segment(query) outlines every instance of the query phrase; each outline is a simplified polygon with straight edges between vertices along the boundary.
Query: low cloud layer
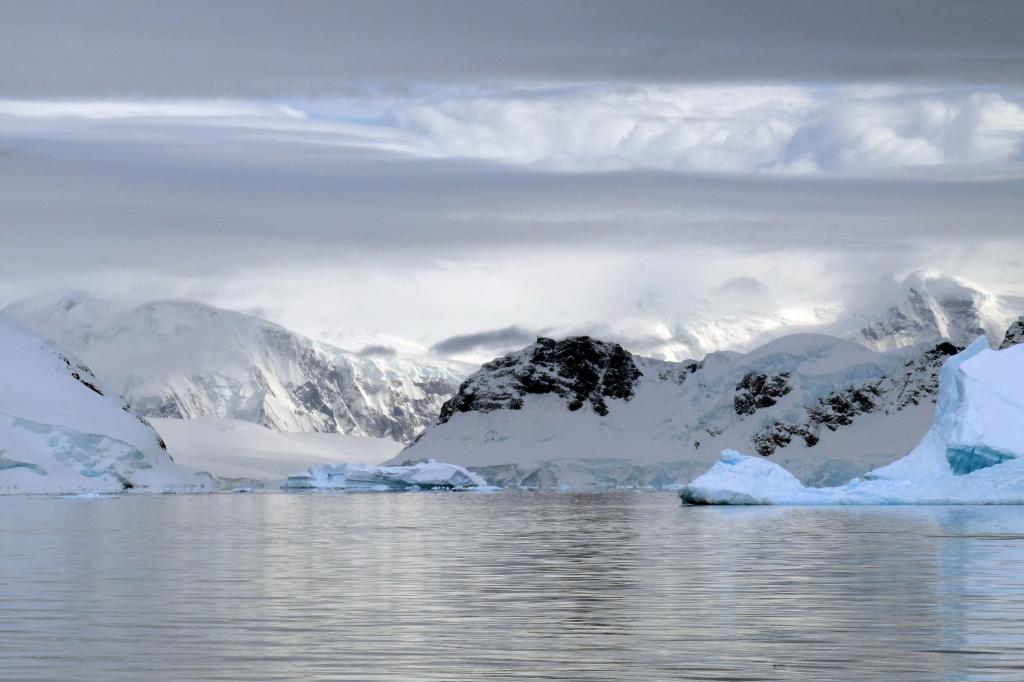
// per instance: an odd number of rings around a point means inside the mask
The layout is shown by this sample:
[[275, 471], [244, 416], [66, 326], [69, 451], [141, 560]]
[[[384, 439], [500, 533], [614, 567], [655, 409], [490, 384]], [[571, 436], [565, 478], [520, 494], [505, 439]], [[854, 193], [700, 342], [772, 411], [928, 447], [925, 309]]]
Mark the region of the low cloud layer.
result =
[[773, 173], [866, 172], [895, 167], [957, 165], [984, 162], [1021, 162], [1024, 148], [1024, 113], [1019, 95], [980, 91], [884, 87], [736, 86], [597, 88], [566, 92], [505, 93], [500, 95], [435, 97], [416, 102], [396, 102], [385, 120], [438, 155], [477, 158], [563, 170], [604, 170], [636, 168], [722, 173]]
[[466, 90], [430, 89], [416, 96], [355, 98], [271, 104], [224, 100], [196, 101], [48, 101], [0, 100], [0, 127], [14, 128], [40, 122], [63, 121], [93, 135], [121, 122], [129, 130], [156, 135], [172, 124], [200, 137], [205, 129], [230, 129], [264, 140], [323, 147], [346, 147], [434, 159], [471, 159], [557, 171], [590, 172], [641, 169], [723, 174], [865, 174], [909, 167], [971, 168], [980, 164], [1003, 164], [1012, 169], [1024, 168], [1024, 93], [1013, 90], [998, 92], [957, 87], [927, 88], [884, 85], [830, 88], [804, 85], [675, 87], [662, 85], [623, 87], [595, 86], [544, 90], [501, 89], [485, 95]]
[[491, 355], [531, 343], [536, 339], [537, 334], [519, 326], [509, 326], [504, 328], [459, 335], [449, 337], [436, 343], [431, 347], [431, 351], [440, 355], [450, 356], [471, 355]]

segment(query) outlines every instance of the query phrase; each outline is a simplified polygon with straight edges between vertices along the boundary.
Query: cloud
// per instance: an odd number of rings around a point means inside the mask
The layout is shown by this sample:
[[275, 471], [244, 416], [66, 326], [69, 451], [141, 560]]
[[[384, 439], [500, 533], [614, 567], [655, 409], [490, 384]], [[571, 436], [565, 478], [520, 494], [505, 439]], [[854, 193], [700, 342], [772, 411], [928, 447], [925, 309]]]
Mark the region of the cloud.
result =
[[494, 83], [779, 81], [860, 82], [894, 77], [903, 80], [1021, 84], [1024, 80], [1024, 50], [1018, 30], [1024, 23], [1024, 7], [1018, 2], [969, 3], [958, 0], [860, 0], [840, 3], [782, 0], [776, 2], [696, 0], [631, 3], [586, 0], [498, 2], [457, 1], [425, 4], [416, 0], [281, 3], [270, 0], [183, 0], [172, 3], [109, 0], [100, 7], [57, 0], [6, 3], [0, 30], [0, 81], [7, 96], [23, 98], [228, 97], [247, 99], [333, 96], [366, 89], [411, 90], [425, 82], [460, 84]]
[[381, 344], [369, 344], [360, 349], [359, 353], [365, 355], [376, 357], [389, 357], [397, 354], [397, 350], [393, 347]]
[[[260, 111], [188, 116], [166, 107], [159, 117], [109, 101], [117, 117], [96, 118], [73, 106], [0, 117], [0, 183], [1, 297], [14, 298], [55, 286], [136, 293], [141, 298], [188, 297], [232, 308], [273, 311], [272, 319], [311, 337], [342, 340], [351, 349], [370, 343], [426, 348], [451, 336], [508, 328], [573, 332], [611, 321], [610, 331], [643, 349], [675, 344], [679, 354], [690, 354], [694, 310], [705, 305], [707, 314], [807, 310], [838, 299], [849, 285], [887, 273], [932, 266], [985, 282], [1005, 281], [1002, 291], [1024, 291], [1019, 269], [999, 264], [1023, 248], [1019, 217], [1024, 209], [1024, 176], [1019, 159], [790, 175], [780, 172], [711, 173], [646, 167], [661, 152], [650, 145], [633, 166], [595, 172], [588, 166], [554, 172], [547, 165], [443, 155], [423, 133], [397, 126], [386, 114], [399, 103], [441, 102], [452, 93], [432, 90], [398, 97], [286, 103], [306, 117]], [[882, 86], [858, 91], [870, 111], [893, 109], [875, 120], [931, 140], [951, 158], [1002, 158], [1014, 135], [1017, 106], [1008, 92], [992, 97]], [[743, 106], [784, 112], [828, 101], [829, 95], [805, 86], [777, 86], [719, 105], [713, 92], [685, 104], [711, 121], [741, 119]], [[823, 164], [843, 164], [825, 153], [858, 138], [859, 102], [846, 97], [787, 144], [801, 155], [815, 149]], [[584, 114], [579, 101], [609, 93], [606, 106], [640, 121], [660, 115], [655, 106], [638, 114], [621, 103], [640, 91], [578, 86], [560, 91], [537, 91], [524, 111], [556, 109], [561, 98]], [[770, 300], [714, 292], [724, 282], [737, 277], [754, 277], [771, 292]], [[507, 346], [476, 351], [484, 359], [532, 340], [532, 333]], [[502, 134], [515, 141], [525, 125], [513, 116]], [[520, 90], [502, 90], [491, 98], [529, 100]], [[605, 148], [584, 146], [579, 148], [598, 159]]]
[[0, 116], [47, 119], [62, 118], [105, 119], [170, 119], [251, 118], [256, 117], [301, 119], [305, 116], [295, 109], [282, 105], [249, 101], [213, 100], [167, 100], [163, 99], [133, 100], [106, 99], [100, 100], [0, 100]]
[[493, 93], [485, 96], [463, 93], [394, 102], [387, 121], [411, 139], [419, 139], [427, 151], [443, 157], [475, 158], [560, 170], [585, 171], [639, 168], [714, 173], [859, 173], [899, 167], [1019, 161], [1024, 141], [1024, 113], [1022, 93], [888, 86], [721, 85], [688, 87], [659, 85], [610, 88], [590, 86], [567, 90]]
[[717, 287], [716, 292], [731, 295], [758, 296], [768, 293], [765, 287], [757, 278], [746, 275], [734, 277]]
[[503, 352], [510, 349], [527, 345], [537, 339], [537, 334], [516, 325], [507, 327], [448, 337], [434, 344], [430, 349], [435, 353], [447, 356], [454, 356], [470, 354], [477, 354], [483, 351], [496, 351]]
[[979, 164], [1002, 163], [1024, 174], [1024, 90], [982, 91], [950, 86], [932, 87], [884, 85], [831, 87], [795, 84], [766, 85], [634, 86], [581, 85], [561, 88], [499, 88], [483, 95], [473, 90], [423, 87], [418, 94], [398, 97], [377, 96], [282, 103], [211, 100], [0, 101], [0, 129], [32, 129], [53, 135], [53, 118], [84, 136], [131, 133], [135, 140], [166, 138], [172, 127], [177, 137], [202, 138], [219, 129], [238, 141], [257, 139], [282, 145], [400, 155], [415, 159], [476, 160], [541, 170], [583, 173], [638, 170], [747, 175], [879, 174], [906, 167], [919, 174], [926, 166], [970, 171]]

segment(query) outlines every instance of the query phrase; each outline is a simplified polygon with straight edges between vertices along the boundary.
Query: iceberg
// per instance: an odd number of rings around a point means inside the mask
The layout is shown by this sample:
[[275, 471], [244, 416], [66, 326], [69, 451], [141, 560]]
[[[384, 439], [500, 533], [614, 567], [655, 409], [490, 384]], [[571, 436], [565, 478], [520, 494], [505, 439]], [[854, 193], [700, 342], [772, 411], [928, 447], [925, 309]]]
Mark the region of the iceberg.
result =
[[310, 467], [306, 472], [290, 476], [281, 487], [286, 490], [336, 490], [397, 491], [423, 489], [460, 489], [486, 487], [484, 479], [460, 466], [429, 460], [425, 462], [402, 466], [375, 466], [351, 463], [333, 465], [327, 464]]
[[785, 504], [789, 505], [904, 504], [1024, 504], [1024, 344], [993, 351], [982, 336], [962, 352], [950, 358], [941, 369], [938, 400], [933, 425], [917, 447], [905, 457], [837, 487], [817, 488], [804, 486], [792, 473], [762, 457], [746, 456], [731, 450], [723, 451], [720, 460], [710, 470], [679, 490], [682, 501], [693, 504]]

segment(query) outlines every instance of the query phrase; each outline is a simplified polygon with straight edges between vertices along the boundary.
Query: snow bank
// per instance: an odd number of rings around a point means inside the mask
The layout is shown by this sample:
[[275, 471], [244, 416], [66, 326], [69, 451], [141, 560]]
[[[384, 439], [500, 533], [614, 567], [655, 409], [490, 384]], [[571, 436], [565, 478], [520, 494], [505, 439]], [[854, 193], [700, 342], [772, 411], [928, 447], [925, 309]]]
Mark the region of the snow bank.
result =
[[984, 336], [945, 363], [940, 376], [940, 392], [933, 426], [915, 449], [905, 457], [842, 486], [830, 488], [806, 488], [789, 472], [767, 459], [725, 451], [717, 464], [679, 491], [683, 501], [698, 504], [1024, 504], [1024, 344], [991, 351]]
[[0, 493], [54, 493], [115, 492], [127, 489], [176, 490], [207, 490], [215, 487], [211, 477], [197, 474], [174, 463], [154, 430], [117, 395], [107, 390], [85, 365], [52, 342], [0, 314]]
[[282, 487], [287, 490], [315, 489], [326, 490], [360, 490], [389, 491], [415, 489], [458, 489], [486, 486], [484, 480], [460, 466], [430, 460], [425, 462], [404, 466], [373, 466], [362, 464], [320, 465], [312, 467], [305, 473], [290, 476]]
[[168, 450], [175, 461], [222, 478], [282, 481], [290, 474], [302, 468], [322, 464], [335, 464], [343, 462], [382, 462], [397, 454], [404, 445], [393, 440], [331, 433], [282, 433], [248, 421], [217, 418], [151, 419], [152, 424], [167, 444]]

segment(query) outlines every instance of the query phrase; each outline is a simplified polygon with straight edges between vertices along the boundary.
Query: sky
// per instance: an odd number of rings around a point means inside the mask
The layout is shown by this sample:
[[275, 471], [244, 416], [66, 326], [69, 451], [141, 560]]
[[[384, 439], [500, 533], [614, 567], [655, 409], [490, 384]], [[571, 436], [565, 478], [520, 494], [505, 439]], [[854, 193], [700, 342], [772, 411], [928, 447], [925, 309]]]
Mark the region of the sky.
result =
[[479, 359], [528, 342], [536, 334], [595, 333], [643, 347], [647, 339], [683, 338], [697, 320], [762, 316], [805, 322], [867, 295], [878, 282], [927, 267], [967, 277], [1001, 294], [1024, 295], [1024, 3], [920, 1], [644, 2], [26, 2], [0, 0], [0, 302], [67, 288], [146, 298], [187, 297], [258, 314], [311, 336], [356, 348], [372, 343]]

